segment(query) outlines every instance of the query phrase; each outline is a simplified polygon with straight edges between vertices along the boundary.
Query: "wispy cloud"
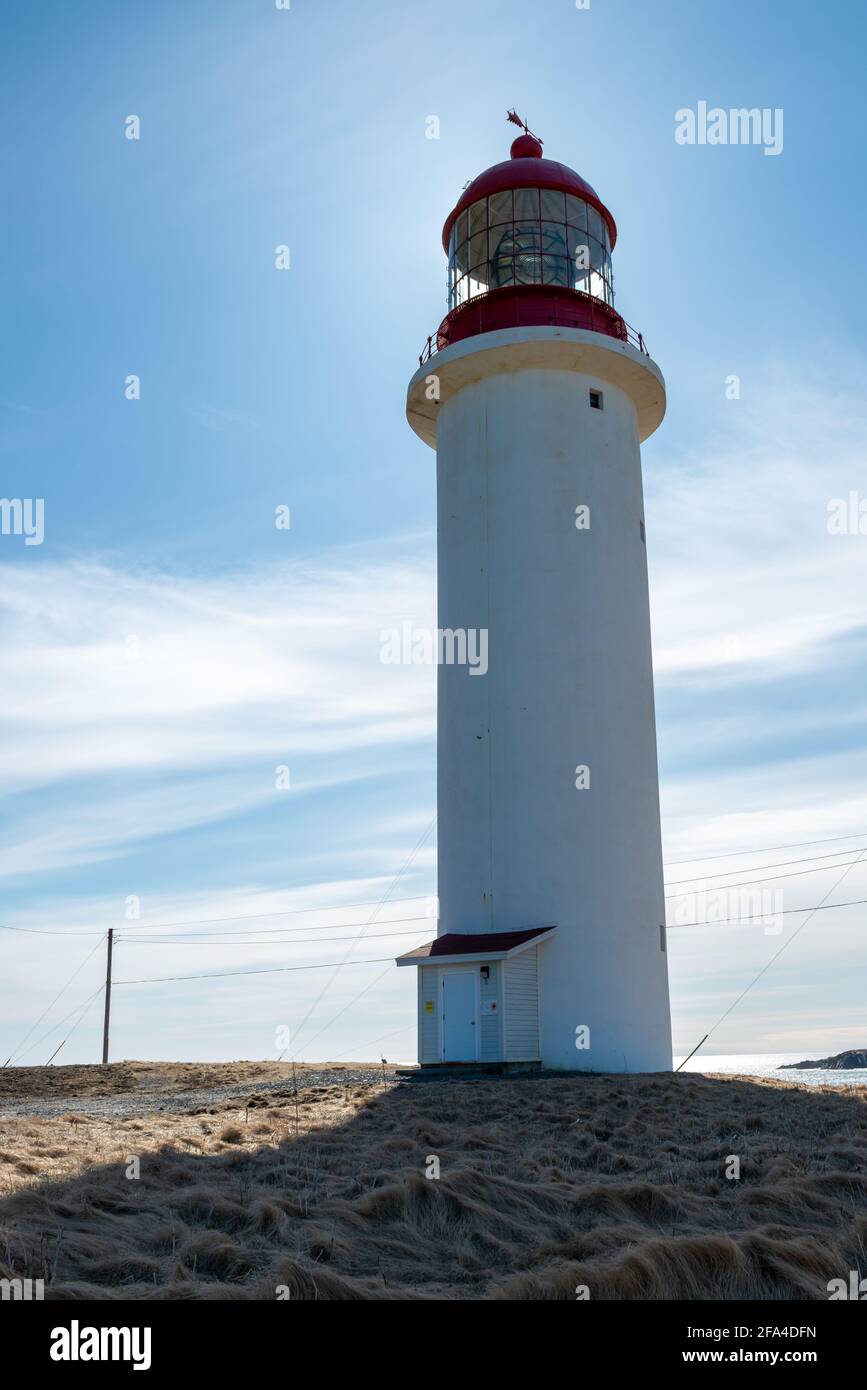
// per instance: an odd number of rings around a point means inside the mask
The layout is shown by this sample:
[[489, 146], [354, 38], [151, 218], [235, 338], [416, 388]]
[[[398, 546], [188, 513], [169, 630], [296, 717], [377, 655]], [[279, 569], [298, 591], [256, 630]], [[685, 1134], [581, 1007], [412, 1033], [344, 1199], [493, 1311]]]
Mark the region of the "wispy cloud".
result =
[[858, 407], [867, 387], [867, 373], [852, 380], [848, 393], [821, 379], [785, 385], [761, 382], [754, 387], [753, 401], [730, 401], [730, 430], [703, 451], [700, 460], [678, 459], [658, 476], [651, 471], [646, 481], [656, 674], [664, 682], [697, 677], [711, 678], [715, 688], [745, 679], [766, 679], [822, 663], [825, 642], [861, 628], [865, 620], [864, 592], [867, 585], [867, 535], [832, 536], [828, 530], [828, 502], [860, 487], [867, 498], [867, 415]]
[[0, 699], [7, 754], [6, 785], [19, 789], [79, 775], [138, 768], [173, 770], [215, 766], [262, 753], [325, 751], [428, 737], [432, 731], [434, 678], [430, 669], [388, 667], [380, 662], [380, 631], [407, 618], [432, 622], [433, 576], [423, 566], [393, 559], [349, 555], [331, 566], [276, 565], [233, 575], [203, 578], [141, 573], [99, 565], [44, 566], [38, 573], [9, 566], [2, 569], [2, 640], [9, 672]]
[[[405, 619], [432, 623], [434, 578], [427, 567], [380, 548], [377, 555], [354, 550], [319, 566], [284, 564], [207, 578], [139, 572], [86, 563], [3, 570], [0, 633], [9, 675], [0, 694], [0, 721], [5, 749], [3, 811], [16, 795], [14, 823], [0, 861], [0, 874], [34, 872], [109, 857], [140, 839], [238, 814], [273, 796], [275, 767], [308, 761], [300, 791], [353, 780], [375, 769], [377, 753], [430, 740], [434, 729], [435, 671], [428, 667], [394, 667], [380, 663], [380, 631]], [[40, 793], [22, 804], [19, 797], [27, 792]]]
[[259, 432], [264, 428], [260, 422], [244, 414], [201, 404], [188, 404], [187, 409], [188, 414], [206, 428], [215, 432], [222, 433], [246, 434]]
[[[412, 542], [323, 554], [317, 562], [265, 564], [227, 575], [163, 573], [93, 562], [2, 567], [1, 634], [7, 678], [0, 692], [7, 813], [12, 812], [0, 875], [37, 874], [120, 856], [143, 840], [246, 816], [273, 795], [273, 765], [309, 760], [308, 788], [347, 785], [414, 747], [430, 749], [434, 733], [436, 676], [430, 667], [391, 667], [380, 662], [381, 632], [405, 621], [434, 628], [434, 575]], [[867, 742], [859, 675], [864, 649], [867, 537], [829, 535], [826, 504], [860, 486], [867, 439], [855, 398], [823, 393], [820, 382], [813, 395], [799, 388], [763, 390], [760, 411], [733, 403], [730, 432], [696, 463], [680, 461], [648, 477], [648, 532], [667, 857], [673, 858], [811, 839], [867, 828]], [[714, 1043], [799, 1047], [791, 993], [864, 948], [858, 909], [812, 923]], [[686, 1039], [718, 1015], [784, 941], [750, 928], [712, 928], [671, 934], [676, 1017]], [[369, 875], [371, 845], [396, 869], [394, 846], [404, 842], [407, 807], [377, 808], [357, 838], [358, 799], [353, 791], [336, 811], [334, 842], [344, 845], [343, 878], [333, 852], [318, 865], [332, 902]], [[223, 915], [273, 900], [267, 886], [207, 888], [200, 861], [192, 871], [197, 888], [165, 900], [165, 916]], [[815, 902], [833, 880], [835, 869], [786, 885], [786, 908]], [[865, 875], [856, 871], [845, 896], [859, 896]], [[834, 1036], [854, 1039], [858, 1024], [846, 1020]], [[214, 948], [212, 962], [250, 958]], [[820, 1047], [822, 1024], [811, 1018], [808, 1036]], [[430, 876], [431, 846], [418, 859]]]

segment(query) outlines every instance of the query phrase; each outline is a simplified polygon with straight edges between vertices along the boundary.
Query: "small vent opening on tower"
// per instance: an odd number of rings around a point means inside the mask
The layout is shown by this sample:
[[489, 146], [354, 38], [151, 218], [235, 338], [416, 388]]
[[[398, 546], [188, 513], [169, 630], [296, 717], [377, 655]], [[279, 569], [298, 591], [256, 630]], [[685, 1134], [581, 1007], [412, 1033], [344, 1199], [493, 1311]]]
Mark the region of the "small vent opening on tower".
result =
[[603, 393], [597, 390], [591, 389], [589, 393], [590, 404], [591, 408], [601, 410], [604, 408], [603, 401]]

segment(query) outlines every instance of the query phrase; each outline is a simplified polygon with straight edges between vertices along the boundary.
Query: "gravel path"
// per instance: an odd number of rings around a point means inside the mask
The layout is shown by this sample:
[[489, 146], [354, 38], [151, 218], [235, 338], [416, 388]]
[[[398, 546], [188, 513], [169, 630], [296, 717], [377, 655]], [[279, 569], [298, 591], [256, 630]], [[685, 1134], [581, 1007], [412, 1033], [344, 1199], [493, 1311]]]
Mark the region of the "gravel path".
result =
[[[14, 1102], [0, 1100], [0, 1118], [32, 1116], [52, 1118], [71, 1113], [87, 1114], [97, 1117], [131, 1117], [160, 1112], [174, 1113], [185, 1112], [236, 1098], [246, 1099], [270, 1092], [292, 1093], [292, 1078], [282, 1078], [267, 1082], [251, 1082], [167, 1093], [159, 1090], [121, 1093], [109, 1096]], [[384, 1075], [380, 1066], [346, 1068], [338, 1073], [332, 1069], [320, 1071], [306, 1069], [299, 1077], [299, 1093], [310, 1090], [338, 1089], [348, 1085], [373, 1084], [390, 1086], [402, 1083], [391, 1071]]]

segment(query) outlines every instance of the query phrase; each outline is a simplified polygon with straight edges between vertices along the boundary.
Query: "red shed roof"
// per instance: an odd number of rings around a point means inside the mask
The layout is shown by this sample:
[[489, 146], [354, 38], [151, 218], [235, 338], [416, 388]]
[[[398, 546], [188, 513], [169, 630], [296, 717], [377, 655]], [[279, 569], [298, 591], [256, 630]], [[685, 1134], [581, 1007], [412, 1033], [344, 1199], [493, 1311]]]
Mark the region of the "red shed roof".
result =
[[493, 933], [462, 934], [458, 933], [446, 933], [398, 958], [398, 963], [409, 964], [420, 964], [445, 957], [484, 957], [508, 955], [532, 941], [549, 934], [556, 928], [549, 926], [537, 928]]
[[617, 228], [613, 217], [594, 190], [581, 176], [564, 164], [539, 156], [526, 155], [523, 151], [530, 146], [521, 139], [514, 142], [512, 158], [488, 169], [471, 182], [446, 220], [443, 230], [443, 247], [447, 254], [451, 229], [459, 214], [479, 199], [510, 189], [529, 187], [549, 188], [580, 197], [595, 207], [608, 223], [612, 250], [616, 242]]

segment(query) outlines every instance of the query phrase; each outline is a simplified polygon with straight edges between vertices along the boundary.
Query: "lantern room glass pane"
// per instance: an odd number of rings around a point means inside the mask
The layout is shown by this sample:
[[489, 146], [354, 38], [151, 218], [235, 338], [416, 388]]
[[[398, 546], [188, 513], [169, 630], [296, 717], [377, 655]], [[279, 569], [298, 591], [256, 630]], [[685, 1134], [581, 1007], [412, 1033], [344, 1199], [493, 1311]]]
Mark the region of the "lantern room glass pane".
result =
[[586, 230], [587, 224], [587, 206], [584, 201], [571, 195], [566, 195], [567, 222], [574, 227]]
[[596, 208], [588, 205], [588, 230], [591, 236], [601, 244], [603, 240], [603, 220]]
[[459, 274], [466, 272], [469, 267], [468, 261], [469, 259], [469, 243], [465, 242], [462, 245], [457, 247], [455, 254], [454, 260]]
[[481, 231], [472, 237], [469, 246], [470, 250], [469, 259], [469, 265], [471, 269], [475, 270], [475, 268], [488, 260], [487, 241], [487, 231]]
[[487, 225], [487, 203], [485, 198], [471, 205], [469, 212], [469, 231], [471, 237], [486, 229]]
[[583, 258], [589, 262], [589, 249], [588, 236], [586, 232], [574, 227], [568, 227], [567, 242], [568, 254], [571, 260], [575, 262], [578, 256], [579, 251], [584, 248]]
[[589, 292], [587, 281], [591, 264], [591, 257], [588, 233], [570, 227], [569, 232], [569, 256], [574, 278], [574, 287], [584, 292]]
[[515, 285], [514, 257], [507, 254], [501, 254], [496, 261], [492, 260], [490, 266], [490, 288], [493, 289]]
[[513, 221], [513, 206], [512, 191], [508, 190], [504, 192], [492, 195], [489, 200], [489, 226]]
[[559, 191], [548, 189], [541, 189], [541, 219], [562, 223], [566, 221], [565, 204], [565, 194]]
[[542, 283], [542, 256], [536, 251], [524, 251], [515, 255], [515, 283], [525, 285]]
[[515, 189], [515, 221], [526, 220], [538, 221], [540, 217], [540, 191], [537, 187], [528, 189]]
[[[491, 273], [492, 283], [500, 283], [499, 276], [499, 266], [501, 261], [510, 260], [514, 253], [514, 227], [512, 222], [492, 229], [489, 234]], [[501, 283], [513, 283], [512, 279]]]
[[469, 277], [469, 297], [473, 298], [486, 293], [489, 288], [489, 268], [486, 262], [472, 271]]
[[528, 221], [520, 224], [516, 222], [514, 230], [515, 272], [517, 284], [541, 283], [541, 223]]
[[543, 254], [553, 254], [564, 257], [568, 254], [567, 247], [567, 230], [565, 224], [546, 221], [542, 221], [542, 248]]
[[569, 260], [564, 256], [549, 256], [545, 255], [542, 260], [543, 276], [543, 283], [555, 285], [571, 289], [571, 278]]

